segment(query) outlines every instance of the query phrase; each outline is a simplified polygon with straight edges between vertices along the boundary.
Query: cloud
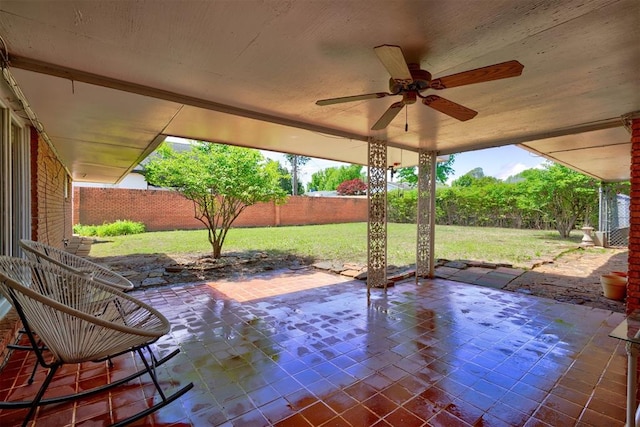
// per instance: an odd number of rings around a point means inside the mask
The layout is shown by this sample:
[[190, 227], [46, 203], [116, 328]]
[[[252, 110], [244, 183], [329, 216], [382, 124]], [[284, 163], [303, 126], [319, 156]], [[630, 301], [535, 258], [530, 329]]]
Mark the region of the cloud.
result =
[[508, 163], [502, 166], [499, 171], [495, 176], [497, 178], [503, 180], [507, 179], [511, 176], [516, 175], [527, 169], [538, 169], [542, 168], [544, 163], [542, 162], [533, 166], [528, 166], [522, 163]]
[[517, 174], [527, 169], [527, 166], [522, 163], [510, 163], [503, 165], [495, 176], [497, 178], [503, 180], [509, 177]]

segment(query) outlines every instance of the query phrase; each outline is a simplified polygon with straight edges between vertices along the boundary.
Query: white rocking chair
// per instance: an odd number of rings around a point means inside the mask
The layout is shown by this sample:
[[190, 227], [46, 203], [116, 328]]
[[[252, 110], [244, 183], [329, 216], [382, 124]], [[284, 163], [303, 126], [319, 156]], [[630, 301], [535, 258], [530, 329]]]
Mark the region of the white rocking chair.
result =
[[81, 257], [72, 254], [63, 250], [38, 242], [24, 239], [26, 240], [20, 240], [20, 245], [29, 260], [36, 262], [53, 264], [79, 275], [85, 275], [93, 280], [112, 287], [122, 291], [127, 291], [133, 289], [133, 285], [129, 280], [105, 267]]
[[[121, 291], [125, 292], [134, 288], [134, 286], [129, 280], [105, 267], [93, 262], [60, 249], [38, 242], [25, 239], [18, 242], [29, 260], [39, 263], [56, 265], [73, 273], [86, 276], [93, 280]], [[32, 350], [32, 347], [18, 344], [11, 344], [7, 347], [17, 350]], [[32, 373], [29, 379], [29, 384], [32, 383], [36, 373], [37, 365], [35, 365]]]
[[[120, 291], [91, 279], [72, 273], [54, 265], [41, 264], [18, 258], [0, 256], [0, 293], [11, 302], [18, 313], [41, 366], [50, 370], [32, 401], [10, 401], [0, 402], [0, 409], [19, 408], [30, 408], [21, 425], [26, 426], [39, 406], [82, 398], [123, 384], [146, 373], [150, 376], [161, 398], [160, 402], [116, 424], [125, 425], [148, 415], [174, 401], [194, 386], [190, 383], [169, 396], [165, 395], [158, 382], [155, 368], [176, 355], [176, 351], [158, 361], [148, 346], [171, 329], [168, 320], [152, 307]], [[88, 391], [61, 397], [44, 398], [45, 393], [58, 368], [62, 365], [102, 360], [135, 351], [144, 364], [145, 368], [127, 377]], [[35, 332], [53, 356], [49, 363], [34, 338]], [[149, 357], [145, 356], [143, 350], [147, 350]]]

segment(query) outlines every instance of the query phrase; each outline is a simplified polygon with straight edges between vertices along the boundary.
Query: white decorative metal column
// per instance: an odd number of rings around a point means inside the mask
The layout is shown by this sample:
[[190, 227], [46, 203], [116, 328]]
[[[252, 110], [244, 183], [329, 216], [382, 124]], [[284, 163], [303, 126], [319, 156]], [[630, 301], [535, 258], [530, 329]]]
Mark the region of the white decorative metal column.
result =
[[384, 287], [385, 291], [387, 286], [386, 272], [387, 262], [387, 182], [386, 178], [387, 170], [387, 146], [385, 140], [370, 138], [368, 145], [368, 255], [367, 278], [367, 298], [369, 299], [371, 287]]
[[431, 151], [419, 150], [418, 179], [418, 196], [417, 221], [417, 240], [416, 263], [416, 281], [420, 278], [433, 278], [434, 274], [434, 249], [435, 215], [435, 197], [436, 165], [437, 159], [436, 152]]

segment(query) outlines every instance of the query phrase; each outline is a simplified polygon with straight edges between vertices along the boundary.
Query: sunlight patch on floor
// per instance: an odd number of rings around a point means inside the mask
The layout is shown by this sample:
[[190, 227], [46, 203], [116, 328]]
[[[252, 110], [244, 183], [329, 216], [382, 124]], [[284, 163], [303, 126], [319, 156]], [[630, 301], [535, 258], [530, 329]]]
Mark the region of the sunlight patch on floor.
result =
[[[273, 274], [258, 276], [240, 281], [229, 280], [212, 282], [206, 282], [207, 286], [217, 290], [229, 298], [239, 302], [251, 301], [270, 297], [342, 283], [353, 280], [342, 276], [308, 269], [301, 270], [289, 270], [275, 280]], [[366, 283], [362, 282], [364, 287]]]

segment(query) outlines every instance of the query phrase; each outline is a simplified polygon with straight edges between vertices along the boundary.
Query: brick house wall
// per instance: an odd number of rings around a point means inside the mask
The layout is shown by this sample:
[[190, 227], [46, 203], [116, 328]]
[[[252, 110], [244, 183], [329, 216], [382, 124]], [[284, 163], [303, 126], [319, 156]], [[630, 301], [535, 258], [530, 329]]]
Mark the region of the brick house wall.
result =
[[63, 248], [65, 242], [72, 236], [72, 202], [70, 180], [63, 166], [49, 146], [39, 135], [32, 126], [31, 131], [31, 225], [31, 239], [43, 242], [55, 247]]
[[[152, 190], [76, 187], [74, 191], [73, 212], [73, 224], [96, 225], [121, 220], [130, 220], [144, 223], [148, 231], [162, 231], [180, 229], [201, 229], [205, 226], [194, 218], [194, 210], [193, 203], [175, 192], [164, 190]], [[285, 204], [279, 205], [272, 202], [253, 205], [246, 208], [234, 222], [233, 227], [283, 226], [288, 225], [323, 224], [367, 221], [367, 198], [337, 197], [331, 198], [296, 196], [291, 196]]]
[[628, 255], [628, 278], [626, 310], [628, 314], [636, 310], [640, 309], [640, 119], [634, 119], [631, 124], [632, 134], [631, 141], [632, 145], [631, 166], [631, 196], [629, 250]]
[[[30, 127], [29, 143], [30, 157], [31, 234], [30, 239], [37, 240], [63, 249], [65, 241], [72, 236], [72, 224], [71, 220], [72, 208], [70, 188], [70, 180], [63, 166], [47, 143], [43, 141], [33, 127]], [[11, 309], [4, 317], [0, 318], [0, 366], [3, 365], [11, 351], [7, 346], [15, 341], [21, 325], [15, 310]]]

